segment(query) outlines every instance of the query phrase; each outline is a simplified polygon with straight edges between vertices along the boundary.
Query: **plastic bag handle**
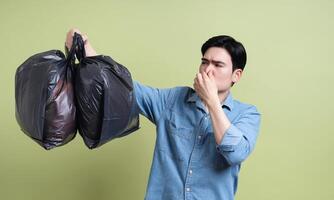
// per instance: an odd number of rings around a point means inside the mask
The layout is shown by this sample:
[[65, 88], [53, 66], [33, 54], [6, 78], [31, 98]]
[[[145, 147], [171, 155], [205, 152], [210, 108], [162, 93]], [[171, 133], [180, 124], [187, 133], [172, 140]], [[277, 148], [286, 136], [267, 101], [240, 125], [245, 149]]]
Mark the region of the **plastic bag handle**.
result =
[[76, 56], [79, 61], [79, 62], [84, 58], [86, 57], [85, 46], [84, 48], [85, 44], [81, 35], [76, 33], [75, 32], [73, 40], [75, 40], [76, 47], [75, 52]]
[[69, 50], [65, 44], [65, 51], [67, 59], [71, 64], [74, 64], [75, 62], [76, 57], [77, 57], [79, 61], [83, 58], [86, 57], [85, 52], [84, 46], [84, 42], [81, 35], [75, 32], [73, 36], [72, 41], [71, 49]]

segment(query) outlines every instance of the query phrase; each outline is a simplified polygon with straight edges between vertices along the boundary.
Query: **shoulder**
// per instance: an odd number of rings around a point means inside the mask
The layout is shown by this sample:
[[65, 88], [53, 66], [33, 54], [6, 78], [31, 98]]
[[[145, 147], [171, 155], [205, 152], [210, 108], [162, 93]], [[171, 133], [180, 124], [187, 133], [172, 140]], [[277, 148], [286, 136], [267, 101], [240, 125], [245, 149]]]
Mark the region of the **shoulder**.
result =
[[169, 95], [168, 96], [168, 103], [171, 107], [172, 106], [176, 103], [179, 104], [181, 103], [182, 104], [186, 102], [189, 97], [193, 92], [193, 89], [189, 87], [185, 86], [175, 86], [177, 87], [173, 87], [164, 89], [161, 90], [168, 90]]
[[260, 115], [260, 113], [257, 107], [254, 105], [247, 103], [242, 102], [238, 100], [235, 100], [233, 101], [234, 107], [241, 115], [244, 114], [248, 114], [246, 113], [250, 114], [248, 113], [256, 114]]
[[191, 93], [194, 93], [194, 90], [191, 88], [187, 86], [179, 86], [171, 88], [172, 92], [174, 97], [181, 98], [183, 99], [188, 97]]

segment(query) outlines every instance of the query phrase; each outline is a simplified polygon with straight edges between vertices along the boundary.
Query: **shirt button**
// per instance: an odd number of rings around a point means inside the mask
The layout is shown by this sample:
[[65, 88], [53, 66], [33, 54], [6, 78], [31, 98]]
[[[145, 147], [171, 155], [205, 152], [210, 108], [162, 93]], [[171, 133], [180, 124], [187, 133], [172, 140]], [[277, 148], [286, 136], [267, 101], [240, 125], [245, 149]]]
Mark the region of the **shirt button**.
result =
[[189, 174], [192, 174], [194, 172], [191, 170], [189, 170]]
[[189, 192], [190, 192], [190, 188], [186, 188], [186, 191]]
[[201, 139], [202, 136], [200, 135], [199, 134], [198, 139]]

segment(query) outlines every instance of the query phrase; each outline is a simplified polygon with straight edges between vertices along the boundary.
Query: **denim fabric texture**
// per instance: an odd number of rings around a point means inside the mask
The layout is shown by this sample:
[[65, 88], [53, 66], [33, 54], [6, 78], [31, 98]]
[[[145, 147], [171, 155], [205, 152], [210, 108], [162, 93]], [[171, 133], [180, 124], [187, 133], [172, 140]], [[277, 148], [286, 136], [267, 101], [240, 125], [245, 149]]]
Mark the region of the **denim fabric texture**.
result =
[[222, 106], [224, 112], [230, 121], [231, 125], [225, 134], [220, 144], [216, 144], [210, 116], [202, 102], [193, 89], [189, 87], [178, 87], [167, 89], [158, 89], [143, 85], [135, 81], [134, 87], [137, 103], [140, 109], [141, 114], [143, 115], [156, 125], [156, 141], [153, 158], [145, 199], [152, 200], [233, 200], [237, 189], [238, 179], [241, 163], [247, 158], [254, 148], [259, 131], [260, 119], [260, 115], [255, 106], [243, 103], [233, 99], [231, 92], [228, 96]]

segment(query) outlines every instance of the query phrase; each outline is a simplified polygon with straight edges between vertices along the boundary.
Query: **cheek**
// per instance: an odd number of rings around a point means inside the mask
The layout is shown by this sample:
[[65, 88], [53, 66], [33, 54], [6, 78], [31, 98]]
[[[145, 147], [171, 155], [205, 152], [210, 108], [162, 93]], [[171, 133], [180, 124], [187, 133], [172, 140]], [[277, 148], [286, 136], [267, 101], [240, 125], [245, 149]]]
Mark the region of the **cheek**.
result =
[[222, 82], [226, 81], [226, 77], [227, 78], [225, 74], [221, 72], [217, 71], [214, 71], [213, 73], [216, 80]]
[[221, 88], [225, 87], [225, 86], [230, 84], [231, 80], [231, 78], [232, 78], [230, 74], [225, 73], [221, 73], [215, 72], [214, 75], [215, 80], [218, 87]]
[[221, 88], [225, 81], [223, 76], [218, 73], [216, 73], [214, 72], [213, 74], [215, 82], [218, 88]]

